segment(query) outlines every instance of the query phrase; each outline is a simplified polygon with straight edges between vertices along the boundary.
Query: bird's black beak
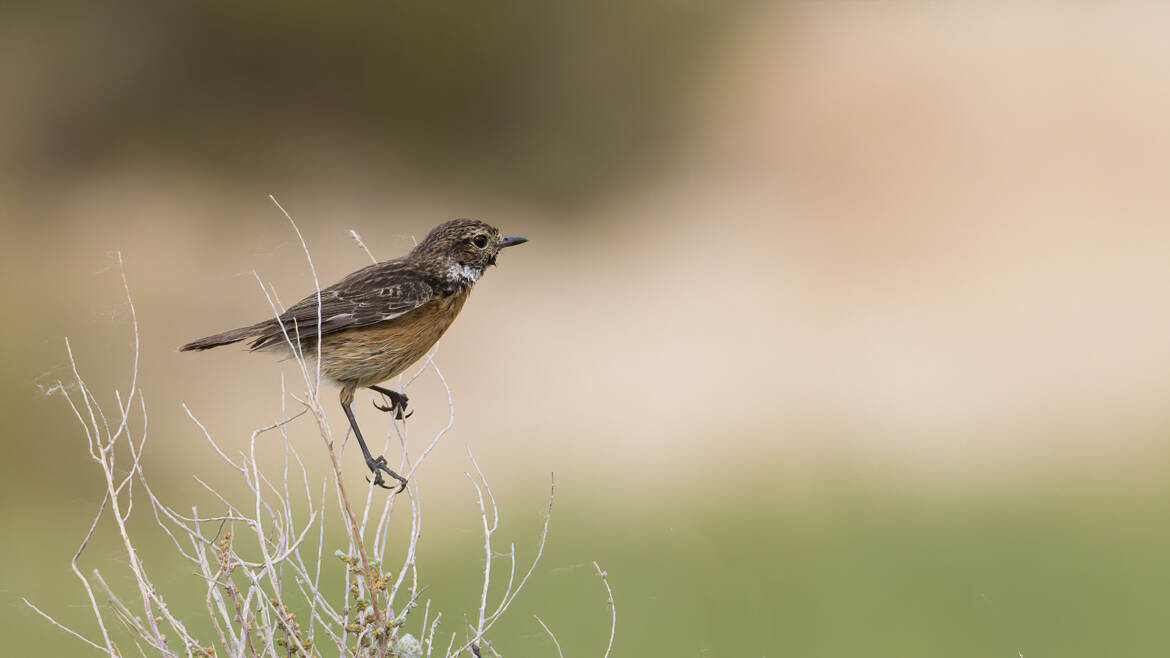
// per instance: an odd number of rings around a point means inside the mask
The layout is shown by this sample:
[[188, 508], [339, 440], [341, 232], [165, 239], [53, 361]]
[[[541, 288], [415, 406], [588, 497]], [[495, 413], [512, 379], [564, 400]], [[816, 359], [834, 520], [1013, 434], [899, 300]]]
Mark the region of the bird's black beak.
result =
[[499, 244], [499, 248], [503, 248], [521, 244], [527, 242], [527, 238], [516, 236], [509, 236], [507, 237], [501, 237]]

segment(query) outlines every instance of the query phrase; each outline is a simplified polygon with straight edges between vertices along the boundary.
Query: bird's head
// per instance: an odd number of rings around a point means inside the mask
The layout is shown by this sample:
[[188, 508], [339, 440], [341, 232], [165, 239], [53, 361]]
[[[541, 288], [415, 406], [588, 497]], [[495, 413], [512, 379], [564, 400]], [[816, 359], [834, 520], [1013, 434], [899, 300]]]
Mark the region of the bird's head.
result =
[[431, 230], [424, 240], [412, 250], [411, 257], [422, 259], [442, 276], [460, 285], [471, 285], [479, 278], [487, 267], [494, 264], [500, 249], [526, 242], [527, 238], [501, 236], [498, 229], [482, 221], [471, 219], [455, 219], [443, 223]]

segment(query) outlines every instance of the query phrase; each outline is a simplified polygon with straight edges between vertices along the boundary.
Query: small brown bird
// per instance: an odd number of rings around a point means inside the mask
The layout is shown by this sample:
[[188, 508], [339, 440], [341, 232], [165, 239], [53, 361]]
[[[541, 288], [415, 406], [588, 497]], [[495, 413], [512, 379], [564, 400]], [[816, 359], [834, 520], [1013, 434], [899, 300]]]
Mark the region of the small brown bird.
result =
[[387, 489], [382, 472], [400, 481], [399, 493], [408, 481], [387, 466], [385, 456], [372, 457], [351, 409], [356, 389], [362, 386], [388, 397], [389, 405], [374, 405], [403, 419], [407, 403], [406, 395], [377, 385], [405, 371], [434, 345], [458, 315], [473, 286], [488, 266], [494, 265], [500, 249], [528, 241], [522, 237], [501, 237], [497, 229], [479, 220], [457, 219], [439, 225], [405, 256], [367, 266], [293, 305], [278, 317], [196, 340], [181, 347], [181, 351], [202, 350], [251, 338], [250, 350], [272, 349], [292, 351], [292, 344], [305, 357], [316, 357], [320, 335], [320, 369], [327, 377], [341, 385], [340, 400], [376, 484]]

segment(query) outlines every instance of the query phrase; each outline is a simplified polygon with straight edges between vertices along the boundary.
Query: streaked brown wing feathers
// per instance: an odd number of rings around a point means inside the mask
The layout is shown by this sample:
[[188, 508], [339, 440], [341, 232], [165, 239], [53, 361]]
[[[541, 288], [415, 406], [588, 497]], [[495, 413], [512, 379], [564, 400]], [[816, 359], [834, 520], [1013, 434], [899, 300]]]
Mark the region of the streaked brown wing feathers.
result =
[[368, 325], [398, 317], [429, 301], [434, 295], [434, 289], [418, 276], [413, 274], [408, 266], [399, 259], [372, 265], [357, 271], [335, 284], [321, 290], [319, 304], [317, 294], [313, 294], [299, 301], [278, 317], [280, 322], [273, 321], [271, 330], [259, 336], [251, 345], [251, 349], [260, 349], [285, 341], [281, 325], [292, 340], [312, 341], [317, 334], [319, 308], [321, 334], [325, 335], [346, 329]]

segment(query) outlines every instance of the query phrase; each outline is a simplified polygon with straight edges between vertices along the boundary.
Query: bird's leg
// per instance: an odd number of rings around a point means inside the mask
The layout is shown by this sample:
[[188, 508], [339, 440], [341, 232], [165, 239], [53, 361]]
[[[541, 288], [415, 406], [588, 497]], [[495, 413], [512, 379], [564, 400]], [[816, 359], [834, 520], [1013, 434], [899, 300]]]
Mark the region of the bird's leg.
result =
[[407, 480], [389, 468], [386, 464], [385, 456], [372, 457], [358, 426], [350, 405], [343, 399], [341, 404], [356, 437], [368, 467], [374, 475], [373, 483], [383, 488], [392, 489], [386, 484], [382, 474], [384, 472], [401, 483], [396, 493], [401, 493], [407, 485]]
[[397, 411], [395, 418], [401, 420], [409, 417], [414, 412], [405, 413], [408, 399], [406, 395], [380, 386], [375, 385], [368, 388], [387, 397], [390, 401], [390, 405], [380, 405], [375, 401], [374, 406], [384, 412], [388, 412]]

